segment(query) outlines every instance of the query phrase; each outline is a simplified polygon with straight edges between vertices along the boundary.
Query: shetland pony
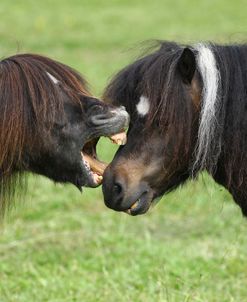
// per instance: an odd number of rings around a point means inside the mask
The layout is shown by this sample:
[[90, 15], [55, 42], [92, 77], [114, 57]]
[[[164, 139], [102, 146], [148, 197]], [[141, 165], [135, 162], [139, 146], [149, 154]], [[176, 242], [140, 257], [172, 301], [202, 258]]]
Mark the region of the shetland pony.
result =
[[247, 45], [218, 45], [211, 43], [202, 43], [192, 46], [179, 45], [173, 42], [161, 42], [159, 49], [135, 61], [117, 74], [106, 89], [103, 98], [116, 105], [124, 105], [130, 115], [130, 122], [127, 145], [119, 149], [112, 163], [105, 171], [103, 185], [104, 199], [107, 206], [118, 211], [124, 211], [132, 215], [146, 213], [154, 199], [174, 189], [188, 179], [195, 177], [200, 171], [207, 170], [217, 182], [229, 190], [235, 201], [241, 207], [243, 215], [247, 216]]
[[[100, 135], [108, 136], [120, 131], [128, 123], [128, 115], [124, 109], [107, 105], [91, 96], [87, 88], [85, 80], [72, 68], [43, 56], [31, 54], [21, 54], [0, 60], [0, 201], [0, 214], [3, 215], [4, 211], [8, 206], [15, 192], [16, 187], [23, 185], [23, 171], [31, 172], [43, 175], [48, 177], [56, 182], [71, 183], [80, 189], [84, 186], [94, 187], [100, 184], [102, 178], [103, 164], [97, 161], [95, 146]], [[94, 169], [91, 169], [88, 158], [94, 163]]]

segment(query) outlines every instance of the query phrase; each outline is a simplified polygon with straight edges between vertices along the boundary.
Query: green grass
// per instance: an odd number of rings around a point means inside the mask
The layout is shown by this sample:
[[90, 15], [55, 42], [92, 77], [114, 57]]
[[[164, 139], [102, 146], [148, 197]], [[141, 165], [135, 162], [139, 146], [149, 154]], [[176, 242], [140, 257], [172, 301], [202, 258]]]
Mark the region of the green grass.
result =
[[[228, 193], [205, 175], [198, 182], [192, 182], [163, 198], [156, 207], [145, 216], [133, 217], [111, 211], [104, 206], [100, 189], [85, 189], [82, 195], [73, 187], [57, 185], [42, 177], [30, 177], [25, 203], [17, 205], [0, 230], [0, 302], [24, 302], [119, 301], [215, 302], [247, 301], [247, 268], [246, 261], [247, 242], [246, 238], [247, 228], [246, 221]], [[243, 41], [246, 35], [246, 17], [245, 0], [198, 1], [192, 0], [114, 1], [78, 0], [64, 1], [18, 1], [2, 0], [0, 4], [0, 56], [4, 57], [17, 52], [36, 52], [50, 56], [74, 67], [84, 74], [92, 85], [93, 94], [100, 95], [110, 76], [134, 58], [138, 52], [138, 44], [145, 40], [157, 38], [192, 43], [199, 40], [212, 40], [222, 42]], [[104, 139], [100, 144], [100, 154], [105, 159], [111, 159], [115, 149]]]

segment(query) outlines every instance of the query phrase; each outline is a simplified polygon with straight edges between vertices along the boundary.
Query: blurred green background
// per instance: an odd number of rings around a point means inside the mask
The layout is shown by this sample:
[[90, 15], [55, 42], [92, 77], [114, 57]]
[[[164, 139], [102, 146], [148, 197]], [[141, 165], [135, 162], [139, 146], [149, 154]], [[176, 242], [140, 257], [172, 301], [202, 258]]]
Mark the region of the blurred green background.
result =
[[[95, 190], [85, 189], [82, 195], [73, 187], [57, 185], [42, 177], [29, 177], [29, 187], [24, 203], [19, 203], [0, 228], [0, 302], [15, 301], [25, 302], [100, 301], [177, 301], [208, 301], [212, 302], [247, 301], [247, 235], [247, 225], [238, 208], [224, 189], [216, 185], [206, 174], [197, 181], [190, 183], [165, 197], [145, 216], [133, 217], [111, 211], [104, 206], [100, 188]], [[95, 95], [100, 96], [110, 77], [117, 71], [136, 57], [143, 41], [151, 39], [161, 39], [192, 43], [202, 40], [211, 40], [219, 42], [242, 42], [246, 40], [246, 0], [203, 0], [182, 0], [178, 1], [164, 0], [143, 1], [117, 0], [101, 1], [92, 0], [28, 1], [0, 0], [0, 56], [5, 57], [18, 52], [33, 52], [43, 54], [76, 68], [87, 78]], [[101, 140], [99, 153], [103, 159], [110, 160], [116, 150], [107, 140]]]

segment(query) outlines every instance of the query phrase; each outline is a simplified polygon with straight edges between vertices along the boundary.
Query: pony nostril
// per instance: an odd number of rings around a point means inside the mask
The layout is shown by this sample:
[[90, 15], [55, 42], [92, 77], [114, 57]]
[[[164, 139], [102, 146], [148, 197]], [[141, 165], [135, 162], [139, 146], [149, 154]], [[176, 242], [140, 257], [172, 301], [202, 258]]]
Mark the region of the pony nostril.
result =
[[94, 125], [98, 126], [102, 125], [109, 124], [116, 121], [116, 117], [114, 116], [109, 117], [109, 115], [103, 114], [99, 114], [95, 116], [93, 116], [92, 115], [91, 120]]
[[120, 195], [122, 193], [123, 189], [121, 184], [117, 183], [115, 183], [113, 187], [114, 196], [115, 195]]
[[115, 209], [120, 209], [122, 208], [122, 204], [124, 197], [124, 188], [123, 184], [119, 182], [115, 182], [113, 185], [112, 192], [112, 198], [113, 204]]
[[92, 116], [91, 119], [92, 122], [97, 125], [100, 124], [104, 123], [106, 119], [106, 116], [102, 114], [97, 114], [99, 115]]
[[104, 174], [103, 183], [103, 187], [104, 201], [106, 205], [107, 206], [112, 209], [119, 211], [125, 210], [125, 206], [124, 202], [126, 191], [126, 184], [125, 180], [121, 178], [120, 180], [118, 176], [117, 177], [115, 171], [112, 170], [111, 166], [106, 169], [106, 170]]

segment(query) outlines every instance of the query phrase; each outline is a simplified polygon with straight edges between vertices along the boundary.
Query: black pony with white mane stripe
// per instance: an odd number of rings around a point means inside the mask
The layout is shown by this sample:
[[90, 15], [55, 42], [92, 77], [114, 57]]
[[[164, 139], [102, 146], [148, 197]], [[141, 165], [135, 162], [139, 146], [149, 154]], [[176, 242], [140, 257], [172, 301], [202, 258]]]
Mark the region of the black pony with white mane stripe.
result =
[[247, 215], [247, 45], [217, 45], [210, 43], [201, 43], [194, 46], [187, 46], [179, 45], [173, 42], [161, 42], [159, 49], [150, 54], [139, 59], [119, 72], [113, 79], [105, 91], [104, 98], [109, 102], [126, 107], [131, 117], [127, 144], [119, 149], [112, 163], [105, 171], [103, 185], [104, 198], [107, 206], [118, 211], [124, 211], [132, 215], [142, 214], [148, 210], [154, 199], [174, 189], [188, 179], [194, 177], [202, 170], [207, 170], [216, 181], [228, 189], [241, 208], [244, 215]]

